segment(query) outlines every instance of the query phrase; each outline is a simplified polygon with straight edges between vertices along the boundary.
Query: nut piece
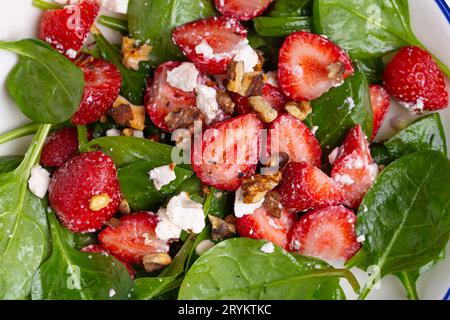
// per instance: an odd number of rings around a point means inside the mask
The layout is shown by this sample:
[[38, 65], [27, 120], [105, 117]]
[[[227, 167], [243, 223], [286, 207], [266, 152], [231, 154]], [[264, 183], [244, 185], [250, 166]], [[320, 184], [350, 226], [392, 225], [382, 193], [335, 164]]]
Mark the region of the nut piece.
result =
[[272, 106], [266, 99], [261, 96], [253, 96], [249, 98], [249, 100], [250, 106], [258, 113], [262, 121], [266, 123], [269, 123], [273, 121], [278, 117], [278, 113], [276, 109], [272, 107]]
[[281, 195], [278, 193], [274, 191], [269, 191], [266, 195], [265, 199], [263, 203], [263, 208], [266, 209], [269, 214], [276, 218], [280, 218], [283, 209], [283, 205], [281, 203]]
[[226, 239], [231, 237], [235, 235], [236, 231], [234, 223], [230, 223], [217, 217], [213, 215], [208, 215], [209, 220], [212, 226], [212, 239], [215, 241]]
[[119, 211], [120, 213], [125, 215], [130, 213], [131, 211], [128, 201], [125, 199], [123, 199], [120, 204], [119, 207]]
[[229, 91], [238, 93], [241, 92], [242, 87], [242, 83], [244, 76], [245, 72], [244, 63], [243, 61], [233, 61], [228, 65], [227, 70], [227, 77], [229, 81], [227, 86]]
[[147, 272], [153, 272], [159, 270], [168, 265], [172, 262], [172, 259], [169, 254], [165, 253], [156, 253], [152, 254], [144, 255], [143, 260], [143, 264], [146, 271]]
[[138, 130], [142, 131], [145, 127], [145, 110], [144, 106], [136, 106], [130, 103], [128, 100], [121, 96], [119, 96], [114, 103], [110, 115], [119, 126], [128, 127]]
[[262, 71], [258, 71], [247, 73], [244, 72], [244, 63], [241, 61], [233, 61], [228, 65], [227, 72], [228, 84], [227, 89], [232, 92], [238, 93], [243, 96], [248, 96], [261, 95], [264, 85], [264, 77]]
[[265, 197], [268, 192], [272, 190], [280, 183], [282, 176], [281, 172], [278, 172], [272, 175], [263, 175], [257, 174], [249, 178], [244, 179], [242, 187], [244, 202], [247, 204], [256, 203], [260, 201]]
[[103, 209], [108, 206], [111, 201], [111, 200], [107, 193], [101, 193], [103, 194], [95, 195], [91, 198], [89, 202], [89, 206], [90, 210], [95, 211], [99, 211]]
[[134, 133], [133, 129], [129, 128], [124, 128], [122, 132], [124, 136], [130, 137], [133, 136], [133, 131]]
[[285, 109], [289, 114], [298, 119], [303, 122], [312, 111], [311, 105], [310, 102], [301, 102], [299, 103], [292, 101], [290, 102], [289, 102], [285, 105]]
[[149, 61], [149, 56], [152, 50], [152, 47], [146, 44], [141, 45], [137, 45], [137, 41], [134, 39], [126, 37], [123, 37], [122, 42], [122, 62], [125, 67], [129, 69], [135, 70], [139, 70], [139, 63], [142, 61]]
[[234, 113], [235, 104], [229, 95], [224, 91], [217, 90], [217, 101], [219, 105], [219, 106], [226, 114], [231, 115]]
[[331, 79], [335, 80], [337, 83], [341, 83], [344, 81], [343, 76], [345, 72], [345, 67], [344, 63], [340, 62], [333, 63], [328, 66], [327, 67], [328, 74], [328, 78]]
[[114, 218], [112, 218], [106, 222], [105, 223], [106, 226], [113, 228], [115, 228], [119, 226], [121, 222], [119, 219], [112, 217]]
[[168, 126], [171, 131], [181, 128], [188, 128], [193, 125], [195, 121], [203, 119], [200, 111], [196, 108], [180, 108], [170, 112], [164, 119]]

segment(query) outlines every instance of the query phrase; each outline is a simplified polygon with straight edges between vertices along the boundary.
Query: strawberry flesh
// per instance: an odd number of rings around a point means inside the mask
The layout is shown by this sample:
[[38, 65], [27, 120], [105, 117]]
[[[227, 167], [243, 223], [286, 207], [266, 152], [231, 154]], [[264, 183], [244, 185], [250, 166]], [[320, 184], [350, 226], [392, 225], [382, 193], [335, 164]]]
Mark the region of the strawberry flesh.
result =
[[373, 132], [370, 140], [373, 141], [382, 125], [390, 109], [390, 97], [386, 90], [382, 86], [378, 85], [371, 85], [369, 88], [370, 99], [373, 116]]
[[216, 8], [222, 15], [227, 17], [234, 18], [241, 21], [246, 21], [254, 18], [262, 14], [274, 0], [251, 0], [253, 1], [245, 0], [214, 0]]

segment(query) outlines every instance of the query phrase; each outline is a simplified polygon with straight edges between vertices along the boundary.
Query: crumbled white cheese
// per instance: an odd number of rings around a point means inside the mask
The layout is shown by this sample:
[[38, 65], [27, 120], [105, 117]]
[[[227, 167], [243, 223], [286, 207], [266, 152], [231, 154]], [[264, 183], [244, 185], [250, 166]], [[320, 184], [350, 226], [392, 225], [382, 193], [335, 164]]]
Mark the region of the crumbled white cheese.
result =
[[215, 57], [213, 48], [211, 47], [205, 39], [203, 39], [195, 48], [195, 52], [198, 54], [202, 54], [205, 58], [210, 59], [214, 58]]
[[197, 83], [199, 72], [193, 64], [188, 62], [184, 62], [179, 66], [175, 68], [167, 73], [167, 81], [169, 85], [173, 87], [181, 90], [187, 92], [191, 92], [197, 87]]
[[153, 181], [154, 185], [157, 190], [161, 190], [162, 187], [169, 184], [176, 179], [176, 175], [173, 166], [167, 165], [163, 166], [152, 169], [149, 173], [149, 178]]
[[266, 73], [266, 78], [267, 76], [266, 83], [267, 83], [275, 87], [279, 88], [278, 73], [277, 71], [271, 71]]
[[75, 59], [77, 55], [77, 51], [73, 49], [68, 49], [66, 52], [66, 56], [71, 59]]
[[350, 176], [345, 174], [343, 175], [338, 174], [334, 176], [334, 181], [341, 185], [351, 185], [355, 183], [355, 182]]
[[185, 192], [181, 192], [178, 196], [174, 196], [174, 197], [170, 199], [167, 205], [167, 215], [172, 222], [177, 226], [183, 230], [194, 233], [200, 233], [204, 229], [205, 225], [205, 218], [203, 208], [201, 204], [190, 199], [189, 194]]
[[364, 235], [361, 235], [357, 237], [357, 241], [358, 243], [362, 243], [366, 241], [364, 240], [366, 240]]
[[31, 169], [31, 175], [29, 179], [28, 184], [29, 189], [33, 194], [39, 198], [44, 198], [48, 190], [48, 189], [50, 182], [50, 173], [39, 165], [36, 166]]
[[142, 138], [144, 138], [144, 132], [140, 130], [133, 130], [133, 137]]
[[128, 4], [129, 0], [101, 0], [101, 2], [102, 8], [110, 11], [123, 14], [127, 14], [128, 10]]
[[200, 256], [201, 255], [210, 249], [216, 244], [210, 240], [204, 240], [200, 242], [195, 249], [197, 254]]
[[116, 295], [116, 291], [114, 289], [110, 289], [109, 292], [109, 297], [112, 297]]
[[272, 242], [269, 242], [265, 244], [259, 249], [263, 252], [269, 254], [274, 253], [275, 249], [275, 248]]
[[311, 131], [312, 134], [315, 135], [319, 129], [319, 126], [313, 126], [312, 130]]
[[155, 229], [156, 237], [164, 241], [167, 241], [171, 239], [177, 239], [181, 236], [182, 229], [175, 225], [170, 219], [167, 215], [167, 210], [163, 208], [161, 208], [158, 212], [159, 221]]
[[249, 45], [247, 39], [246, 41], [242, 41], [235, 49], [236, 53], [234, 57], [234, 61], [243, 61], [244, 63], [244, 70], [247, 74], [254, 71], [254, 67], [259, 63], [259, 57], [255, 50]]
[[423, 114], [424, 110], [424, 100], [421, 98], [419, 98], [415, 104], [413, 104], [402, 102], [400, 104], [412, 113], [418, 115]]
[[241, 218], [246, 215], [250, 215], [254, 213], [257, 209], [261, 208], [263, 204], [265, 199], [264, 198], [260, 201], [256, 203], [248, 204], [244, 203], [243, 194], [242, 188], [240, 188], [236, 191], [234, 207], [235, 215], [237, 218]]
[[216, 118], [219, 111], [219, 107], [217, 99], [217, 93], [215, 89], [204, 85], [198, 85], [195, 89], [197, 95], [196, 98], [198, 108], [206, 118], [206, 123], [209, 124]]
[[349, 98], [346, 98], [345, 102], [349, 107], [350, 111], [351, 110], [355, 108], [355, 103], [352, 97], [347, 97]]
[[121, 134], [122, 134], [120, 130], [113, 128], [106, 131], [106, 136], [113, 137], [117, 136], [121, 136]]

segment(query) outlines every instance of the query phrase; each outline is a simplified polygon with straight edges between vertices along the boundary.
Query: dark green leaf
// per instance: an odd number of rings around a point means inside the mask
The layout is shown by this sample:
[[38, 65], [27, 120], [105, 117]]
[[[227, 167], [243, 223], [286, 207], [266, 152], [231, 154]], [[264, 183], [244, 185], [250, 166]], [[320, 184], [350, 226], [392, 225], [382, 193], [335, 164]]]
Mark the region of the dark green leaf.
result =
[[276, 0], [271, 10], [269, 10], [268, 15], [274, 17], [291, 17], [308, 16], [312, 16], [313, 0]]
[[14, 170], [20, 165], [23, 160], [23, 156], [3, 156], [1, 157], [0, 158], [0, 174], [2, 173], [6, 173]]
[[382, 77], [385, 67], [383, 62], [381, 58], [371, 58], [373, 59], [369, 59], [359, 60], [359, 63], [360, 71], [364, 73], [365, 74], [369, 84], [381, 84], [382, 82]]
[[262, 36], [269, 37], [285, 37], [296, 31], [305, 31], [310, 32], [312, 27], [312, 19], [309, 17], [258, 17], [253, 20], [255, 29], [258, 34]]
[[119, 18], [107, 16], [105, 15], [101, 15], [98, 20], [98, 24], [99, 23], [116, 31], [122, 33], [120, 34], [127, 35], [128, 33], [128, 21]]
[[383, 143], [378, 143], [380, 144], [374, 144], [370, 146], [370, 148], [371, 154], [375, 162], [375, 163], [379, 164], [386, 165], [392, 162], [390, 155], [388, 150]]

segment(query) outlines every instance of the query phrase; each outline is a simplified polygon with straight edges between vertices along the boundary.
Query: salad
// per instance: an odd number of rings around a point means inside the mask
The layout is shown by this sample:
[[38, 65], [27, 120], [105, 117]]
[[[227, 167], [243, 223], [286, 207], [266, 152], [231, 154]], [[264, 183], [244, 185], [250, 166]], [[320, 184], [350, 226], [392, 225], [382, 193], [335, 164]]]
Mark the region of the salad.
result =
[[[345, 300], [341, 279], [347, 281], [360, 298], [364, 300], [382, 277], [393, 274], [404, 284], [406, 297], [419, 299], [415, 284], [421, 275], [442, 259], [450, 236], [450, 171], [445, 134], [438, 111], [448, 106], [447, 78], [450, 70], [423, 48], [410, 27], [408, 0], [186, 0], [56, 0], [52, 2], [33, 0], [34, 6], [42, 10], [37, 39], [26, 39], [13, 42], [0, 41], [0, 48], [20, 55], [5, 84], [17, 107], [33, 122], [0, 136], [0, 144], [27, 135], [35, 135], [25, 156], [0, 157], [0, 299], [304, 299]], [[412, 124], [401, 118], [385, 121], [393, 99], [418, 117]], [[385, 142], [376, 138], [381, 125], [392, 125], [398, 132]], [[360, 284], [351, 271], [355, 267], [370, 273], [369, 281]], [[111, 43], [103, 34], [105, 26], [120, 34], [121, 43]]]

